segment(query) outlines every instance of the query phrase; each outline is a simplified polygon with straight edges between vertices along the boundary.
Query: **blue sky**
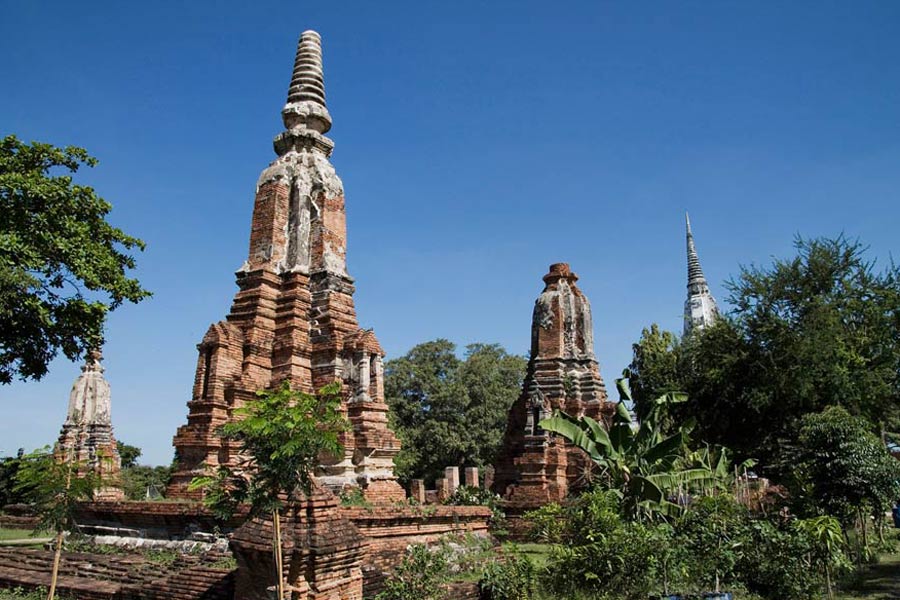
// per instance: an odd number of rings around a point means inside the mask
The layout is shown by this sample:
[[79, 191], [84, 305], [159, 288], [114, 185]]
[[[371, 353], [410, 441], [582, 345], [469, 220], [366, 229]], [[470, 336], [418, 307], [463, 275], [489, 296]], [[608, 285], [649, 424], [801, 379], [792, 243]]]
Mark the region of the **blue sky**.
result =
[[[362, 326], [373, 327], [391, 358], [419, 342], [444, 336], [459, 344], [494, 341], [519, 354], [528, 350], [531, 310], [550, 262], [569, 261], [593, 305], [596, 344], [602, 372], [609, 384], [630, 360], [630, 346], [650, 322], [679, 332], [685, 291], [684, 210], [690, 212], [702, 264], [720, 304], [725, 304], [724, 282], [740, 266], [791, 254], [792, 236], [847, 235], [864, 241], [882, 262], [899, 252], [900, 205], [900, 2], [370, 2], [0, 2], [0, 134], [84, 147], [101, 160], [98, 167], [77, 176], [114, 204], [111, 222], [148, 242], [135, 274], [156, 294], [148, 302], [121, 307], [109, 320], [106, 367], [113, 391], [113, 422], [119, 439], [142, 447], [148, 464], [171, 460], [171, 437], [186, 415], [199, 341], [210, 323], [225, 317], [235, 290], [233, 273], [246, 257], [255, 178], [272, 159], [298, 34], [311, 27], [323, 35], [327, 95], [336, 146], [332, 159], [346, 186], [349, 234], [348, 266], [357, 283], [356, 304]], [[80, 367], [58, 358], [43, 381], [0, 386], [0, 455], [53, 442], [65, 415], [69, 389]]]

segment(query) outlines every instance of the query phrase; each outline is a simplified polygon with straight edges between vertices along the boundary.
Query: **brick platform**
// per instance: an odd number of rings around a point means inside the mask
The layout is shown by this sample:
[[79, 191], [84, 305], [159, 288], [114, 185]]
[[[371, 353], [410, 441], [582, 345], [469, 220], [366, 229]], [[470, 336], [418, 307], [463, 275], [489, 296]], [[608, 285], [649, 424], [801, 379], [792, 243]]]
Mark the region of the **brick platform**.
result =
[[[195, 600], [199, 598], [206, 600], [231, 600], [233, 596], [233, 571], [216, 567], [212, 564], [218, 557], [181, 556], [171, 565], [156, 564], [139, 555], [111, 555], [63, 552], [59, 569], [58, 592], [61, 596], [87, 600]], [[54, 552], [44, 550], [0, 548], [0, 588], [32, 588], [49, 586]]]
[[[425, 507], [396, 504], [367, 507], [338, 507], [339, 514], [357, 528], [367, 543], [360, 559], [363, 579], [363, 591], [366, 598], [374, 596], [382, 587], [386, 572], [398, 564], [407, 546], [418, 543], [434, 543], [444, 536], [469, 532], [476, 535], [488, 535], [488, 523], [491, 513], [487, 507], [430, 505]], [[217, 526], [224, 534], [237, 529], [244, 521], [246, 513], [239, 513], [228, 523], [218, 522], [202, 504], [188, 502], [100, 502], [82, 505], [78, 511], [77, 522], [88, 529], [93, 526], [112, 527], [143, 532], [145, 536], [167, 539], [183, 539], [195, 531], [210, 531]]]

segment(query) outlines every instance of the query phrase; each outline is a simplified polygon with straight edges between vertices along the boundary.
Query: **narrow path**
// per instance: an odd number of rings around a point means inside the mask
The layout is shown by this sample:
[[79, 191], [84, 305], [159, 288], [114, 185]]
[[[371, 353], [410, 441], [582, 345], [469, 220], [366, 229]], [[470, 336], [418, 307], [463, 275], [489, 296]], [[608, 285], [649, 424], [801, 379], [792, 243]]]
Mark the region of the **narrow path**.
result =
[[900, 555], [888, 555], [882, 557], [881, 562], [868, 567], [861, 583], [850, 590], [837, 594], [837, 600], [900, 600]]

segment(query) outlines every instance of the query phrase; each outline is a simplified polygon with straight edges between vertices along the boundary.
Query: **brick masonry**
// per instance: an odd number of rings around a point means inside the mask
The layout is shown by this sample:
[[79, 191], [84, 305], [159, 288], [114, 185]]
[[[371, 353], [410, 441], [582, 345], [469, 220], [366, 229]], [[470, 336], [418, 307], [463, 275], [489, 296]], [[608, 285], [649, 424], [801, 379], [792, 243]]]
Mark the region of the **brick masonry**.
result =
[[565, 263], [555, 263], [543, 278], [546, 287], [536, 301], [533, 314], [531, 354], [521, 395], [511, 408], [502, 448], [496, 464], [491, 489], [501, 495], [512, 514], [562, 500], [572, 491], [586, 484], [590, 476], [591, 463], [582, 451], [564, 440], [541, 429], [537, 423], [559, 409], [573, 416], [585, 415], [606, 423], [614, 410], [614, 404], [609, 402], [594, 351], [591, 309], [588, 300], [576, 285], [577, 277]]
[[[231, 569], [218, 567], [217, 562], [222, 559], [222, 555], [181, 555], [171, 564], [159, 565], [138, 554], [111, 555], [75, 552], [64, 552], [60, 563], [58, 587], [59, 596], [84, 600], [193, 600], [200, 598], [207, 600], [231, 600], [233, 596], [233, 573]], [[0, 548], [0, 588], [32, 588], [49, 586], [53, 555], [52, 551], [20, 548]]]
[[[488, 535], [488, 523], [491, 513], [487, 507], [434, 505], [418, 506], [396, 503], [389, 505], [374, 505], [370, 507], [337, 507], [339, 515], [354, 526], [365, 542], [359, 561], [363, 582], [363, 590], [366, 598], [374, 596], [381, 588], [387, 572], [400, 562], [407, 546], [417, 543], [432, 543], [447, 535], [466, 533], [477, 535]], [[215, 527], [226, 533], [238, 531], [246, 517], [246, 512], [240, 512], [228, 523], [218, 522], [200, 503], [178, 502], [100, 502], [81, 505], [76, 518], [79, 525], [88, 529], [95, 526], [119, 528], [129, 531], [137, 531], [146, 536], [168, 539], [186, 539], [193, 531], [212, 531]], [[346, 525], [342, 523], [339, 527], [346, 531]]]
[[406, 496], [393, 475], [393, 462], [401, 443], [388, 426], [383, 381], [383, 351], [373, 331], [359, 327], [353, 302], [354, 284], [346, 269], [346, 218], [343, 186], [328, 158], [334, 143], [325, 136], [332, 122], [325, 105], [320, 38], [315, 32], [304, 32], [300, 39], [288, 101], [281, 112], [286, 130], [275, 139], [276, 159], [262, 173], [258, 181], [251, 226], [248, 258], [237, 273], [238, 290], [227, 318], [211, 326], [201, 341], [187, 423], [178, 429], [173, 441], [178, 462], [167, 495], [174, 498], [199, 498], [200, 491], [187, 491], [191, 479], [219, 465], [236, 465], [238, 447], [217, 437], [215, 429], [233, 419], [235, 410], [254, 397], [257, 390], [273, 388], [288, 380], [293, 388], [310, 393], [336, 380], [343, 384], [343, 410], [353, 428], [342, 435], [344, 454], [324, 462], [318, 480], [336, 491], [348, 486], [360, 486], [370, 502], [400, 500]]

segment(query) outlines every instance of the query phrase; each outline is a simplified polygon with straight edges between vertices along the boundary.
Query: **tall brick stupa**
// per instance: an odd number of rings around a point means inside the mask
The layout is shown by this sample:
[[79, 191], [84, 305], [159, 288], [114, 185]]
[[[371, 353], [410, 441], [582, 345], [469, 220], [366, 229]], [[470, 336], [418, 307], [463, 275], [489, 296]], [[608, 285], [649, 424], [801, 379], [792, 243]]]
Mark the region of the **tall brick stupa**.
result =
[[329, 160], [334, 144], [326, 135], [332, 124], [325, 97], [320, 35], [310, 30], [300, 36], [287, 102], [281, 112], [285, 130], [273, 139], [277, 158], [262, 172], [257, 183], [251, 227], [248, 258], [236, 273], [238, 290], [227, 318], [211, 326], [198, 346], [199, 354], [187, 423], [179, 428], [174, 438], [177, 465], [167, 494], [173, 497], [198, 497], [186, 488], [193, 477], [221, 464], [236, 465], [238, 448], [216, 436], [217, 427], [233, 418], [234, 410], [253, 398], [258, 390], [270, 389], [288, 380], [294, 389], [311, 392], [337, 380], [343, 383], [343, 408], [353, 428], [342, 436], [344, 455], [321, 466], [318, 480], [335, 491], [348, 486], [361, 488], [366, 498], [373, 501], [401, 500], [405, 495], [393, 473], [393, 461], [401, 445], [388, 426], [383, 386], [383, 351], [372, 330], [359, 328], [353, 301], [354, 285], [346, 267], [346, 223], [343, 185]]
[[89, 352], [81, 373], [75, 381], [71, 390], [66, 418], [54, 451], [57, 461], [78, 462], [80, 472], [91, 471], [100, 478], [100, 488], [94, 493], [97, 500], [122, 500], [124, 496], [120, 481], [121, 461], [111, 422], [111, 396], [110, 385], [103, 376], [102, 355], [97, 349]]
[[493, 490], [504, 498], [509, 508], [524, 510], [563, 500], [570, 491], [577, 489], [586, 483], [590, 464], [585, 453], [563, 439], [540, 428], [538, 423], [558, 409], [574, 416], [586, 415], [604, 423], [611, 416], [615, 405], [608, 401], [605, 387], [594, 352], [592, 317], [589, 301], [576, 285], [577, 277], [565, 263], [555, 263], [543, 278], [545, 288], [534, 304], [530, 358], [521, 395], [511, 408], [502, 448], [495, 470]]

